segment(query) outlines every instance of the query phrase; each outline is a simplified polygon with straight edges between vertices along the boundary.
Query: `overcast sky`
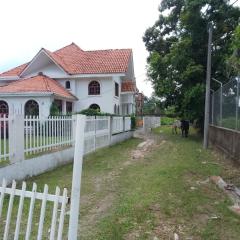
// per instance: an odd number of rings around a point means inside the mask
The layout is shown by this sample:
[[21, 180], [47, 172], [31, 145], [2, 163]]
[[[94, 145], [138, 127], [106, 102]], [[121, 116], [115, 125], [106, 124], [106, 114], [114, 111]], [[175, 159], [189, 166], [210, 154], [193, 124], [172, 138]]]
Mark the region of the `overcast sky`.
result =
[[[84, 50], [89, 50], [115, 48], [132, 48], [134, 53], [135, 73], [138, 88], [146, 95], [150, 96], [152, 92], [151, 84], [146, 82], [146, 72], [145, 67], [148, 54], [142, 41], [142, 37], [146, 29], [154, 24], [158, 17], [158, 7], [161, 0], [37, 0], [0, 0], [0, 20], [1, 26], [0, 49], [0, 72], [4, 71], [31, 60], [38, 51], [43, 47], [51, 51], [56, 50], [64, 46], [74, 42]], [[240, 1], [234, 5], [240, 5]]]
[[124, 48], [132, 48], [134, 55], [135, 73], [138, 88], [150, 97], [152, 90], [150, 83], [146, 83], [145, 69], [147, 53], [143, 42], [142, 37], [147, 27], [152, 26], [158, 17], [158, 7], [161, 0], [55, 0], [43, 0], [39, 1], [27, 0], [2, 0], [0, 3], [0, 17], [1, 27], [0, 50], [0, 72], [4, 71], [31, 60], [38, 51], [43, 47], [51, 51], [56, 50], [64, 46], [74, 42], [84, 50]]

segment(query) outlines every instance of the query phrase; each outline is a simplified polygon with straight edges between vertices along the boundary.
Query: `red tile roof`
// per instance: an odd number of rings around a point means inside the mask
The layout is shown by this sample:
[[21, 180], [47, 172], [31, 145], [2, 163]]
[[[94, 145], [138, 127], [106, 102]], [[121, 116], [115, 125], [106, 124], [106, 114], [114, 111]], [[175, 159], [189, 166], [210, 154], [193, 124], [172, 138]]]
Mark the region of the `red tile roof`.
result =
[[[114, 49], [104, 50], [88, 51], [84, 51], [77, 46], [77, 45], [73, 43], [69, 45], [58, 50], [54, 52], [51, 52], [45, 49], [43, 49], [51, 58], [69, 74], [88, 74], [111, 73], [123, 73], [127, 72], [129, 61], [132, 54], [132, 49]], [[3, 73], [0, 76], [20, 75], [21, 73], [28, 64], [28, 63]]]
[[42, 75], [38, 75], [33, 77], [25, 79], [17, 80], [13, 82], [8, 85], [0, 87], [0, 93], [33, 93], [34, 96], [34, 93], [51, 93], [57, 96], [65, 98], [72, 100], [77, 100], [77, 98], [72, 94], [56, 81], [46, 76]]
[[23, 70], [28, 64], [29, 63], [24, 63], [26, 64], [23, 64], [17, 67], [7, 71], [0, 74], [0, 77], [11, 76], [19, 76], [20, 74]]
[[121, 92], [135, 92], [136, 90], [136, 86], [135, 82], [128, 80], [123, 82], [122, 81], [121, 88]]

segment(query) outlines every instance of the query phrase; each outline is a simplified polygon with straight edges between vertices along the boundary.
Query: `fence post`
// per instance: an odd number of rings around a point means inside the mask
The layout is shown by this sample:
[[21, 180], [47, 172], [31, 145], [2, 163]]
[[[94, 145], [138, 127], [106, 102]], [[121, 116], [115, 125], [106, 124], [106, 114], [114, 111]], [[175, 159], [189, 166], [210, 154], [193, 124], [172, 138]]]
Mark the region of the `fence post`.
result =
[[223, 110], [223, 87], [221, 83], [220, 94], [220, 125], [222, 128], [222, 122], [223, 116], [222, 118], [223, 112], [222, 114]]
[[112, 118], [110, 115], [108, 118], [108, 128], [109, 134], [108, 132], [109, 136], [108, 139], [109, 137], [109, 147], [111, 144], [112, 130]]
[[72, 115], [72, 134], [71, 132], [72, 136], [72, 145], [74, 145], [74, 143], [76, 140], [76, 131], [77, 119], [77, 115]]
[[82, 167], [83, 158], [84, 146], [84, 133], [86, 118], [84, 115], [77, 115], [76, 134], [75, 142], [74, 159], [73, 169], [72, 184], [71, 198], [70, 215], [69, 226], [68, 239], [75, 240], [77, 240], [78, 229], [79, 223], [79, 218], [80, 196], [81, 183]]
[[97, 127], [96, 128], [97, 124], [97, 116], [94, 116], [94, 151], [96, 151], [96, 143], [97, 135], [96, 137], [97, 133], [97, 129], [96, 131]]
[[145, 117], [143, 117], [143, 131], [145, 132], [146, 131], [145, 128]]
[[237, 89], [236, 104], [236, 128], [235, 126], [236, 130], [238, 130], [238, 111], [239, 97], [239, 82], [237, 78]]
[[214, 120], [213, 122], [214, 116], [214, 92], [213, 91], [211, 97], [212, 99], [211, 113], [211, 123], [213, 126]]
[[14, 163], [25, 160], [24, 159], [24, 115], [20, 114], [22, 115], [17, 115], [9, 116], [10, 120], [9, 121], [9, 148], [10, 160], [11, 164]]

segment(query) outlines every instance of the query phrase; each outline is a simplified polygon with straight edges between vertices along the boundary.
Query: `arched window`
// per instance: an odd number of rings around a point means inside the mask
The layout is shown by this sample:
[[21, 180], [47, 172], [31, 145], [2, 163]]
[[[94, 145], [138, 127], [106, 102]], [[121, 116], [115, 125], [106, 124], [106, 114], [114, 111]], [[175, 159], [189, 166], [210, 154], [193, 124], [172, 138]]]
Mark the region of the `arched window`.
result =
[[38, 103], [34, 100], [30, 100], [26, 102], [25, 107], [25, 115], [38, 116], [39, 114], [39, 107]]
[[65, 88], [67, 89], [71, 89], [71, 86], [70, 81], [66, 81], [65, 84]]
[[95, 81], [93, 81], [89, 83], [88, 90], [88, 94], [91, 95], [100, 95], [100, 86], [99, 82]]
[[114, 114], [117, 114], [117, 107], [115, 103], [114, 108]]
[[0, 116], [6, 114], [8, 114], [9, 111], [7, 102], [3, 101], [0, 101]]
[[92, 109], [101, 111], [100, 110], [100, 106], [97, 104], [91, 104], [89, 108]]

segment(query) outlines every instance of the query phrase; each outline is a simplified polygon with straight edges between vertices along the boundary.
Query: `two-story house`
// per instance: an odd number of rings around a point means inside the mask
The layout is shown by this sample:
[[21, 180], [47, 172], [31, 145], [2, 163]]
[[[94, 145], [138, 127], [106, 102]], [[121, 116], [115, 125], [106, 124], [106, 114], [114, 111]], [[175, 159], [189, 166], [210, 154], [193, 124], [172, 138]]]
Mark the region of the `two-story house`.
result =
[[119, 114], [125, 115], [135, 113], [135, 99], [136, 85], [134, 73], [133, 56], [131, 49], [116, 49], [89, 51], [84, 51], [75, 44], [73, 43], [54, 52], [42, 48], [31, 61], [15, 68], [0, 74], [0, 113], [18, 113], [28, 115], [38, 115], [44, 117], [50, 116], [50, 108], [53, 102], [57, 105], [60, 111], [64, 114], [67, 112], [78, 112], [84, 109], [90, 108], [99, 109], [103, 112]]

